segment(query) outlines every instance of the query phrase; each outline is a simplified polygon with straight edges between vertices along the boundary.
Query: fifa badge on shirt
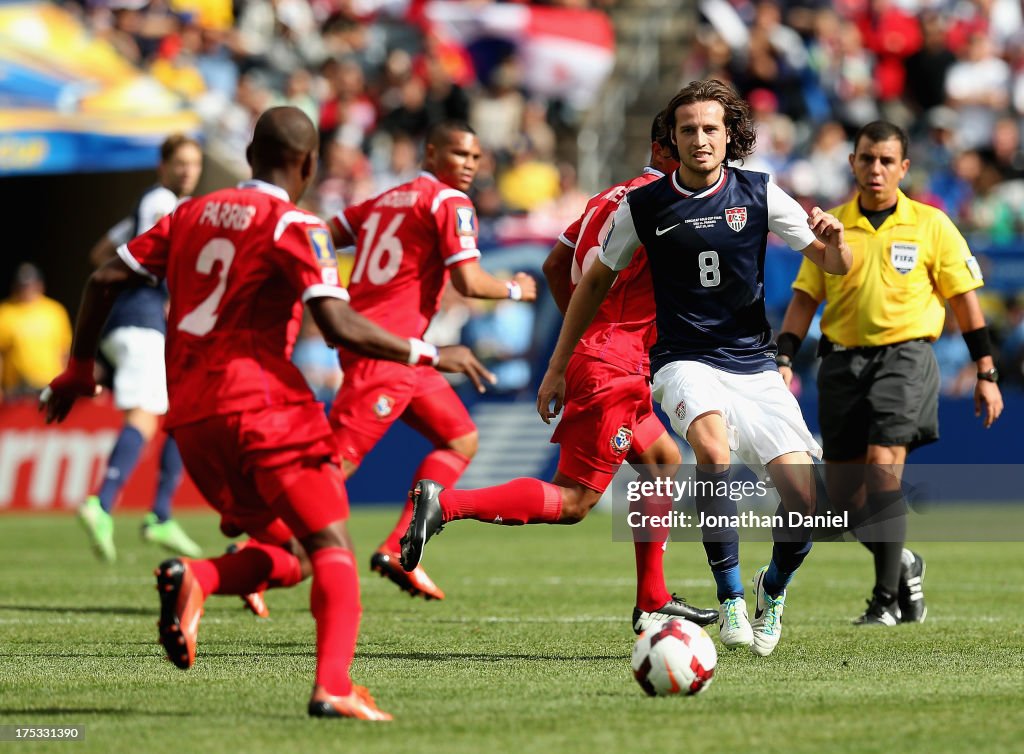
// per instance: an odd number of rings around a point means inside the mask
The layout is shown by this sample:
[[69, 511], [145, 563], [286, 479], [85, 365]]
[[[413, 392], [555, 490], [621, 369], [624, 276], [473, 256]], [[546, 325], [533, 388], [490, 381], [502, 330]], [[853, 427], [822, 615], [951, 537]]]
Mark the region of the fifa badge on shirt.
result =
[[622, 425], [611, 439], [610, 443], [612, 451], [617, 454], [622, 454], [628, 451], [631, 446], [633, 434], [631, 430]]
[[394, 399], [391, 397], [384, 394], [380, 394], [375, 401], [373, 408], [374, 412], [379, 419], [385, 419], [392, 413], [394, 404]]
[[321, 269], [321, 279], [324, 284], [335, 286], [339, 284], [338, 272], [337, 268], [338, 264], [330, 233], [325, 228], [314, 228], [307, 231], [308, 238], [316, 260]]
[[470, 207], [456, 207], [457, 233], [461, 236], [476, 236], [476, 221], [474, 209]]
[[733, 231], [738, 232], [745, 227], [747, 220], [747, 211], [746, 207], [734, 207], [725, 210], [725, 218], [728, 225]]
[[915, 267], [918, 256], [918, 244], [906, 242], [893, 242], [890, 251], [890, 257], [892, 265], [900, 274], [904, 275], [908, 273]]
[[979, 281], [983, 280], [983, 274], [977, 258], [970, 254], [965, 261], [966, 265], [973, 279]]

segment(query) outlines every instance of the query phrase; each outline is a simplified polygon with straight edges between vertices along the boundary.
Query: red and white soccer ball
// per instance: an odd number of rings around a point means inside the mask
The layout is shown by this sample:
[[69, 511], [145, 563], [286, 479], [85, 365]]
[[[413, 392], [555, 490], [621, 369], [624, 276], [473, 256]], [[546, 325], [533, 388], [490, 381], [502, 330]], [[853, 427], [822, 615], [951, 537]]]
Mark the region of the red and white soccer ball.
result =
[[652, 696], [677, 695], [694, 695], [702, 692], [711, 684], [717, 662], [717, 652], [713, 641], [704, 629], [689, 621], [676, 618], [653, 625], [640, 635], [633, 648], [631, 665], [634, 677], [647, 694]]

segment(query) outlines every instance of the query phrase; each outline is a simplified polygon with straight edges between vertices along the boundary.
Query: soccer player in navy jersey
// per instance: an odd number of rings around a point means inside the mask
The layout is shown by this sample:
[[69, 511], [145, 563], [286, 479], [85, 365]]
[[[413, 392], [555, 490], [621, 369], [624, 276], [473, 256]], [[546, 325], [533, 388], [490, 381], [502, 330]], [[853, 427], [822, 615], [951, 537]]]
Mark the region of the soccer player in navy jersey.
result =
[[[89, 535], [98, 558], [110, 563], [116, 559], [111, 512], [122, 490], [136, 468], [145, 445], [153, 440], [168, 409], [164, 354], [167, 328], [165, 313], [167, 298], [165, 286], [142, 285], [120, 294], [103, 329], [100, 351], [113, 371], [112, 379], [114, 402], [125, 418], [122, 429], [111, 451], [101, 486], [79, 509], [78, 516]], [[143, 193], [130, 215], [116, 225], [94, 245], [89, 258], [97, 267], [114, 258], [116, 248], [152, 228], [163, 217], [173, 212], [180, 202], [189, 198], [198, 184], [202, 170], [202, 150], [197, 140], [184, 134], [172, 134], [161, 144], [156, 183]], [[143, 521], [142, 538], [180, 554], [198, 558], [201, 549], [171, 516], [171, 500], [182, 479], [182, 460], [175, 441], [167, 435], [161, 451], [159, 475], [151, 509]]]
[[[736, 503], [714, 492], [728, 476], [732, 449], [747, 464], [766, 467], [786, 510], [809, 514], [816, 508], [813, 478], [808, 465], [822, 454], [775, 365], [775, 348], [764, 308], [764, 263], [768, 232], [773, 232], [830, 274], [846, 274], [852, 262], [840, 222], [816, 206], [809, 215], [765, 174], [739, 169], [727, 164], [750, 154], [756, 139], [748, 105], [725, 84], [712, 80], [692, 82], [673, 97], [663, 113], [681, 166], [675, 173], [632, 191], [618, 209], [598, 260], [584, 275], [573, 296], [551, 362], [538, 393], [538, 411], [546, 422], [559, 413], [564, 403], [566, 370], [571, 354], [622, 269], [627, 267], [641, 244], [646, 250], [653, 283], [658, 339], [650, 352], [653, 394], [671, 420], [674, 430], [688, 441], [697, 456], [699, 488], [697, 510], [735, 516]], [[703, 529], [706, 553], [718, 587], [720, 639], [726, 647], [749, 646], [756, 655], [770, 655], [779, 641], [786, 586], [812, 547], [807, 529], [776, 530], [772, 559], [753, 576], [757, 605], [754, 622], [749, 621], [740, 574], [737, 531], [729, 526]]]

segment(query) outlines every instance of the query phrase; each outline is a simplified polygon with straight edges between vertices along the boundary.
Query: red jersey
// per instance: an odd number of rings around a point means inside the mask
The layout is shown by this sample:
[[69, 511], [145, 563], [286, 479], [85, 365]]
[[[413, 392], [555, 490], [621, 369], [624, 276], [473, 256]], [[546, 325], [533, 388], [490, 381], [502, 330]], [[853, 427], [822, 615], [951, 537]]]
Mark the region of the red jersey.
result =
[[[574, 352], [586, 354], [636, 374], [649, 374], [648, 350], [656, 340], [656, 313], [653, 288], [645, 252], [641, 246], [626, 269], [622, 270]], [[582, 216], [565, 230], [559, 240], [575, 250], [571, 273], [573, 291], [585, 272], [595, 262], [610, 228], [615, 211], [629, 192], [663, 177], [661, 172], [649, 167], [641, 175], [616, 185], [590, 199]]]
[[325, 296], [348, 300], [347, 292], [338, 285], [337, 263], [328, 228], [319, 218], [296, 208], [282, 188], [260, 181], [246, 181], [237, 188], [221, 190], [183, 204], [146, 233], [118, 248], [120, 259], [153, 282], [166, 278], [170, 292], [166, 360], [169, 407], [167, 426], [171, 428], [214, 416], [314, 400], [311, 391], [290, 357], [300, 324], [303, 302]]
[[348, 288], [354, 309], [385, 328], [403, 337], [421, 337], [439, 308], [440, 300], [451, 267], [481, 257], [477, 245], [477, 223], [474, 207], [466, 194], [441, 182], [430, 173], [422, 172], [417, 178], [343, 211], [332, 220], [340, 238], [349, 238], [356, 246], [355, 262]]

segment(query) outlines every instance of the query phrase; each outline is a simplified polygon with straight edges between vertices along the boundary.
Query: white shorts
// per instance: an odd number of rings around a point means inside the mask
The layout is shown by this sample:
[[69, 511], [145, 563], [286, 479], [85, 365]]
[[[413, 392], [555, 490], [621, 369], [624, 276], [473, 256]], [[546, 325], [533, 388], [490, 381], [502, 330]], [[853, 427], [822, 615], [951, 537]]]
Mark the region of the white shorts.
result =
[[692, 421], [701, 415], [713, 412], [721, 414], [725, 420], [730, 446], [742, 462], [752, 467], [763, 466], [782, 455], [793, 452], [806, 452], [820, 460], [823, 451], [808, 429], [796, 400], [777, 371], [768, 371], [752, 374], [734, 374], [694, 361], [680, 361], [663, 366], [653, 377], [653, 396], [670, 419], [674, 431], [684, 439]]
[[114, 368], [113, 382], [115, 406], [120, 410], [141, 409], [156, 416], [166, 414], [168, 407], [164, 350], [165, 336], [152, 328], [120, 327], [110, 332], [100, 344], [100, 350]]

